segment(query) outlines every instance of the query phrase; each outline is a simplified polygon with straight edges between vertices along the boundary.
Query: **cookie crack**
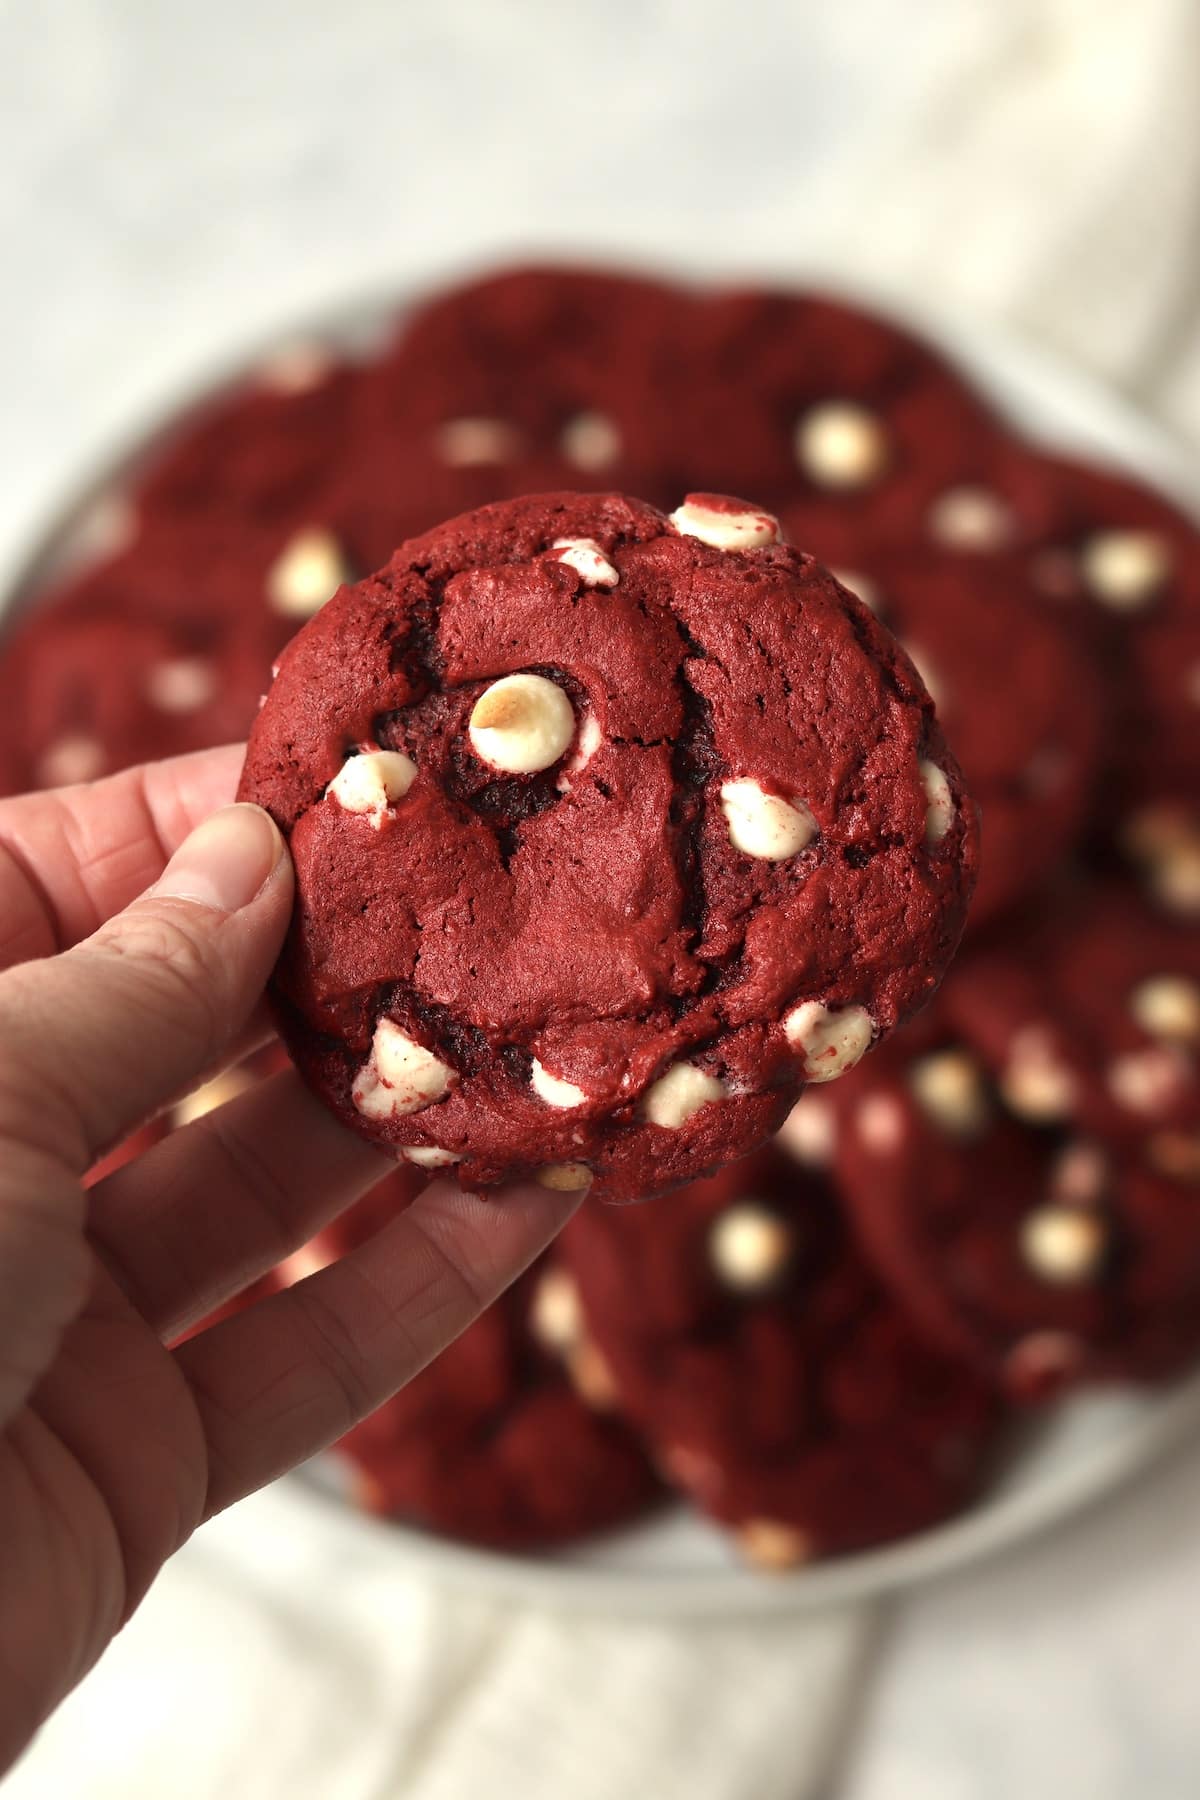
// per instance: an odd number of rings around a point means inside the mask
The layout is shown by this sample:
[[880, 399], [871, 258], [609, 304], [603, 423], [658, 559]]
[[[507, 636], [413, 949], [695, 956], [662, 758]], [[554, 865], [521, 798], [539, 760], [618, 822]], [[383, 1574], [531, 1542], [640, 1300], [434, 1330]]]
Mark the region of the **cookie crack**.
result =
[[686, 650], [673, 673], [682, 708], [682, 723], [676, 735], [671, 757], [672, 795], [669, 812], [676, 868], [683, 898], [679, 921], [687, 951], [693, 951], [706, 935], [708, 905], [700, 854], [700, 837], [704, 816], [704, 794], [717, 762], [710, 704], [705, 696], [693, 686], [688, 676], [689, 659], [704, 660], [704, 651], [677, 615], [676, 622]]

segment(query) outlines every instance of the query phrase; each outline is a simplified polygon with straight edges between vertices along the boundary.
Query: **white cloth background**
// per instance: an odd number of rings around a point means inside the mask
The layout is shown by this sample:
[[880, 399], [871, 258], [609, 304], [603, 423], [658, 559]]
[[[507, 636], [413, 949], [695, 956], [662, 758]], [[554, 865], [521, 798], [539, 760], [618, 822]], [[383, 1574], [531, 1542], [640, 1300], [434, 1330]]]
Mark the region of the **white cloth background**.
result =
[[12, 1784], [13, 1800], [83, 1793], [90, 1800], [214, 1800], [218, 1797], [437, 1800], [516, 1795], [525, 1800], [610, 1800], [644, 1793], [660, 1800], [726, 1800], [730, 1795], [792, 1796], [800, 1773], [825, 1767], [835, 1752], [865, 1637], [856, 1615], [830, 1616], [798, 1635], [792, 1622], [678, 1626], [540, 1611], [448, 1591], [358, 1549], [282, 1484], [204, 1534], [176, 1564], [95, 1675], [58, 1716]]
[[[837, 271], [1002, 318], [1107, 376], [1183, 433], [1200, 438], [1200, 8], [1191, 0], [801, 0], [732, 9], [709, 0], [450, 1], [411, 9], [363, 0], [216, 0], [185, 9], [150, 0], [0, 0], [0, 393], [0, 557], [14, 552], [72, 474], [228, 348], [344, 295], [418, 283], [460, 265], [527, 249], [595, 251], [702, 271]], [[744, 1628], [659, 1628], [511, 1611], [404, 1576], [330, 1564], [318, 1532], [296, 1526], [285, 1490], [263, 1495], [202, 1536], [173, 1564], [129, 1630], [9, 1781], [12, 1800], [202, 1800], [486, 1796], [755, 1800], [959, 1800], [1043, 1794], [1105, 1800], [1193, 1795], [1200, 1736], [1181, 1671], [1198, 1667], [1199, 1456], [1142, 1492], [995, 1569], [902, 1604], [883, 1644], [865, 1613]]]

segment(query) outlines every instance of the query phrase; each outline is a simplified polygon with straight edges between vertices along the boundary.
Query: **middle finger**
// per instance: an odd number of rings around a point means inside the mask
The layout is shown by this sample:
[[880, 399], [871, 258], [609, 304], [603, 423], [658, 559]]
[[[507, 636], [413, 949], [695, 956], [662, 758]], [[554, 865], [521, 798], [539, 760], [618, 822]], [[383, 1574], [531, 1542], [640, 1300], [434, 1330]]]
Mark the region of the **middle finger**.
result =
[[128, 1297], [159, 1335], [168, 1340], [195, 1324], [306, 1242], [325, 1224], [389, 1174], [398, 1174], [397, 1208], [424, 1183], [420, 1172], [396, 1163], [340, 1126], [289, 1068], [175, 1132], [135, 1161], [126, 1164], [89, 1191], [88, 1233]]

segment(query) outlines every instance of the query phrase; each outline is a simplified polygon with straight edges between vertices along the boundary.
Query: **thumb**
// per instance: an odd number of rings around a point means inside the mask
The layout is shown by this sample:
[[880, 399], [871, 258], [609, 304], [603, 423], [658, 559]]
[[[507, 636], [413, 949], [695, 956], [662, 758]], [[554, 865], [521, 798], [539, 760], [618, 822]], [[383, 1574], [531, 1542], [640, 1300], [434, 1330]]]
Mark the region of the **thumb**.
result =
[[227, 807], [208, 818], [179, 846], [155, 886], [87, 940], [58, 956], [17, 966], [0, 977], [0, 1139], [54, 1151], [60, 1163], [82, 1174], [94, 1159], [218, 1059], [246, 1021], [259, 998], [288, 926], [293, 888], [291, 864], [281, 835], [264, 810], [242, 804]]

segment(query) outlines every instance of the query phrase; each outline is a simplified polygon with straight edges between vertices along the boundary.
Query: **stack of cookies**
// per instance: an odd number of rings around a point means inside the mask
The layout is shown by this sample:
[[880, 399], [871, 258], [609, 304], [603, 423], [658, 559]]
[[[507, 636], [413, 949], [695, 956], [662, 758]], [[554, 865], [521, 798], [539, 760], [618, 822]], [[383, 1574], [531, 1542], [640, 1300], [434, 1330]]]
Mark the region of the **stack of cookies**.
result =
[[[366, 1505], [473, 1542], [537, 1548], [631, 1520], [676, 1490], [729, 1529], [751, 1561], [774, 1569], [892, 1539], [945, 1519], [979, 1492], [1012, 1414], [1086, 1383], [1170, 1378], [1200, 1352], [1200, 532], [1172, 503], [1124, 475], [1067, 461], [1025, 441], [936, 349], [863, 309], [809, 293], [696, 291], [614, 274], [538, 268], [492, 276], [427, 301], [366, 356], [314, 342], [287, 346], [152, 446], [97, 508], [66, 572], [13, 621], [0, 651], [0, 792], [86, 780], [131, 763], [246, 736], [283, 646], [334, 594], [441, 521], [495, 500], [575, 490], [629, 493], [678, 517], [683, 495], [748, 494], [900, 640], [922, 677], [983, 816], [980, 878], [963, 948], [929, 1008], [855, 1067], [806, 1068], [811, 1083], [772, 1147], [638, 1208], [587, 1202], [553, 1251], [451, 1351], [346, 1442]], [[372, 1225], [367, 1207], [312, 1250], [323, 1258]], [[414, 1157], [383, 1205], [400, 1204], [431, 1165]]]

